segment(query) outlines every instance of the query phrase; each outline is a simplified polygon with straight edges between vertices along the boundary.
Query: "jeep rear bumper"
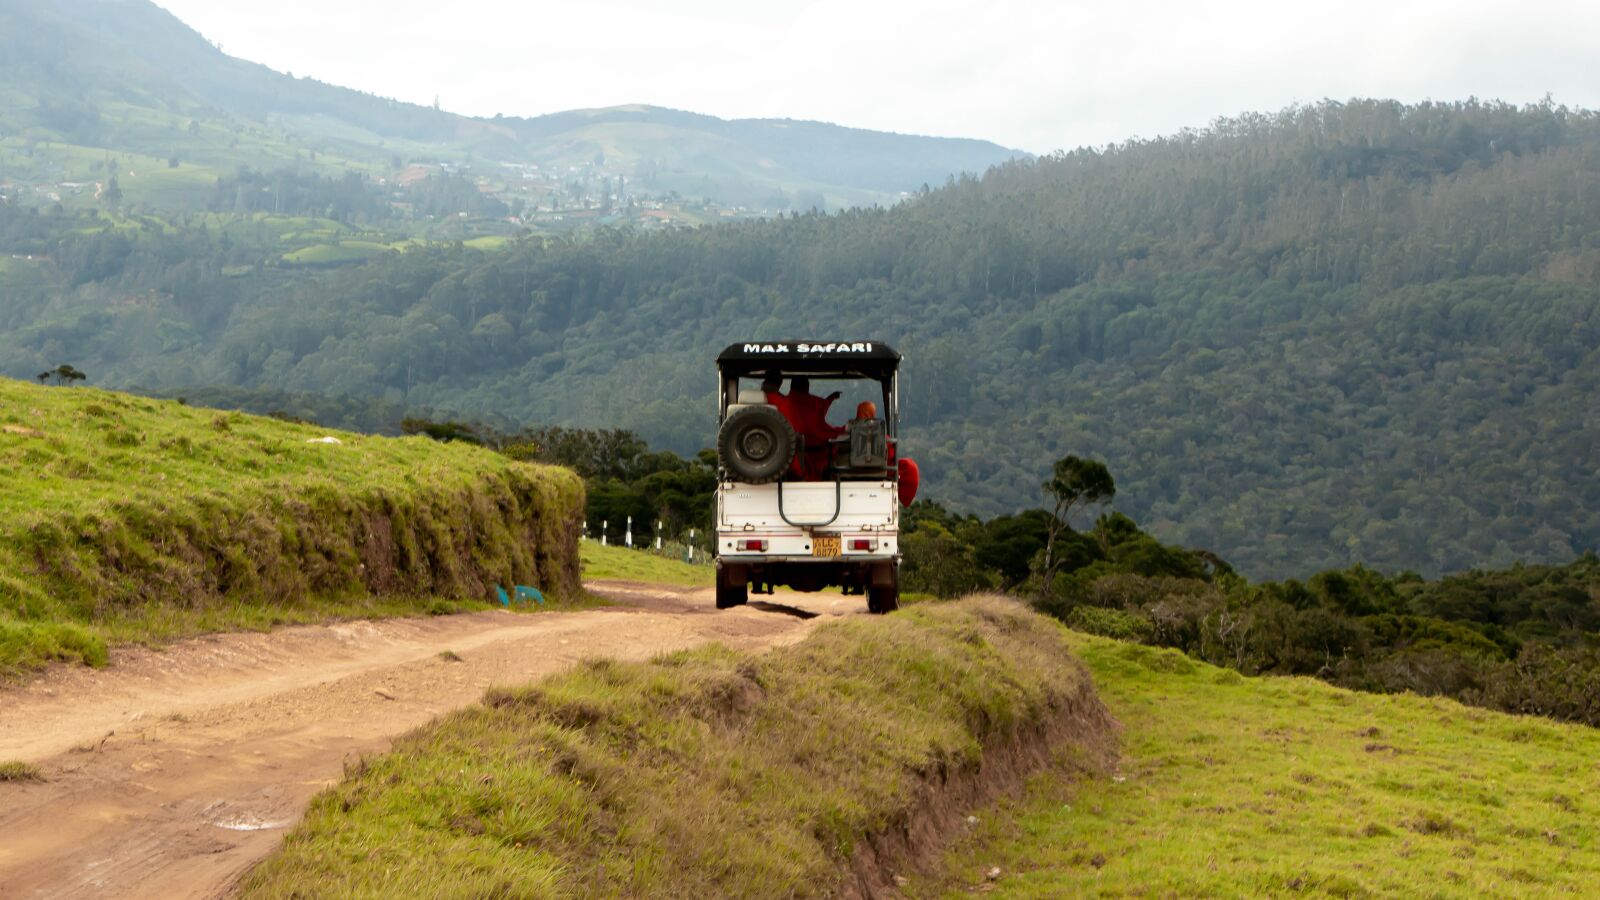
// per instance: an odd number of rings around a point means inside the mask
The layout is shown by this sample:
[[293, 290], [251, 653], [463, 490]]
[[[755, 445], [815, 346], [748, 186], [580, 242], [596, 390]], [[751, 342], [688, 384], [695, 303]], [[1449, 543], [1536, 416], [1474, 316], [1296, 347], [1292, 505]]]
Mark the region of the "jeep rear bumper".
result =
[[801, 592], [810, 592], [838, 586], [847, 594], [864, 593], [869, 586], [883, 586], [897, 583], [898, 558], [869, 557], [853, 560], [761, 556], [744, 559], [719, 558], [716, 564], [730, 582], [748, 584], [751, 592], [771, 594], [775, 587], [788, 587]]

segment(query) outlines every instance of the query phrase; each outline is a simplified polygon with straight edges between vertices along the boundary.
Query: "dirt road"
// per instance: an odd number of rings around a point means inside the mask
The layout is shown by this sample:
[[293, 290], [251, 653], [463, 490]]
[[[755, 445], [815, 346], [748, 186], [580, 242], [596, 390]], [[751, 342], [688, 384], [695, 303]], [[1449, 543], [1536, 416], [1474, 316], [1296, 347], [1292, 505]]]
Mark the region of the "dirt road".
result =
[[313, 794], [341, 776], [345, 762], [388, 748], [391, 738], [478, 699], [489, 685], [530, 681], [593, 655], [634, 659], [712, 641], [750, 650], [798, 640], [820, 619], [862, 612], [861, 600], [825, 593], [789, 606], [759, 604], [724, 612], [714, 610], [710, 591], [602, 582], [589, 587], [619, 602], [617, 607], [568, 613], [515, 614], [503, 612], [288, 628], [266, 634], [227, 634], [184, 642], [159, 651], [137, 649], [118, 652], [106, 670], [61, 667], [25, 687], [0, 690], [0, 760], [36, 762], [47, 780], [42, 783], [0, 783], [0, 898], [108, 897], [211, 897], [226, 894], [241, 873], [276, 846]]

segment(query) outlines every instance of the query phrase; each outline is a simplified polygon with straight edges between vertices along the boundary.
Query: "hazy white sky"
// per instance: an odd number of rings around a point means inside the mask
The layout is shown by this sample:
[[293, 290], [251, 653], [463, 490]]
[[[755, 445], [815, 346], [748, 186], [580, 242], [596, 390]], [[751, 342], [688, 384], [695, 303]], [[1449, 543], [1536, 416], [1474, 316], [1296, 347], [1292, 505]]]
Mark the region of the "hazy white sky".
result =
[[1483, 98], [1533, 103], [1548, 93], [1566, 105], [1600, 107], [1600, 3], [1595, 0], [1403, 0], [1308, 3], [1291, 0], [1028, 2], [1021, 0], [814, 0], [808, 3], [749, 0], [454, 0], [155, 0], [234, 56], [369, 92], [474, 115], [535, 115], [574, 108], [646, 103], [730, 117], [792, 117], [898, 132], [983, 138], [1035, 152], [1154, 136], [1246, 111], [1267, 111], [1327, 97], [1382, 96], [1405, 100]]

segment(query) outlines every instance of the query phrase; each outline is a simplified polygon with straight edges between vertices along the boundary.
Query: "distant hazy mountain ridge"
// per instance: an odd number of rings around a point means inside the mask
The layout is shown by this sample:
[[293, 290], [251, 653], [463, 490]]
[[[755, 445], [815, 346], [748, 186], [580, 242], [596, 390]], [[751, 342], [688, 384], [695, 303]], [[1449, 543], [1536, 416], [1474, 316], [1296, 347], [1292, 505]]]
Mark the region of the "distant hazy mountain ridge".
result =
[[[1023, 155], [988, 142], [885, 134], [814, 122], [778, 120], [731, 120], [644, 106], [566, 112], [532, 118], [471, 118], [299, 78], [230, 56], [149, 0], [61, 0], [41, 5], [2, 0], [0, 18], [0, 136], [32, 144], [28, 159], [55, 161], [68, 177], [82, 176], [71, 150], [39, 145], [59, 141], [85, 149], [139, 154], [228, 173], [241, 164], [265, 169], [297, 162], [333, 172], [354, 169], [379, 178], [409, 161], [448, 162], [493, 175], [497, 163], [521, 163], [592, 177], [620, 178], [638, 196], [677, 194], [758, 212], [893, 201], [900, 193]], [[151, 204], [164, 209], [185, 208], [187, 194], [169, 190]], [[10, 165], [26, 177], [36, 167]]]

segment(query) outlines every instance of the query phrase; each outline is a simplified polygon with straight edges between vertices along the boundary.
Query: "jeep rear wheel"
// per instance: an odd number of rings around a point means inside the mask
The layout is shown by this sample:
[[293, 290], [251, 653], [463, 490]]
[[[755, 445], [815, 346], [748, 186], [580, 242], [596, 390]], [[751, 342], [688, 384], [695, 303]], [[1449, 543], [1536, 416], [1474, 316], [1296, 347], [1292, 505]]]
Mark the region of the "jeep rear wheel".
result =
[[718, 456], [720, 465], [736, 479], [745, 483], [760, 484], [775, 480], [787, 470], [794, 457], [798, 443], [795, 430], [781, 412], [771, 405], [752, 405], [735, 411], [724, 422], [718, 434]]
[[748, 582], [745, 570], [732, 566], [719, 566], [716, 575], [716, 608], [726, 609], [747, 604], [748, 599]]
[[887, 567], [887, 573], [875, 571], [873, 581], [867, 585], [868, 611], [873, 614], [883, 614], [895, 611], [899, 608], [898, 589], [898, 568], [891, 564]]

